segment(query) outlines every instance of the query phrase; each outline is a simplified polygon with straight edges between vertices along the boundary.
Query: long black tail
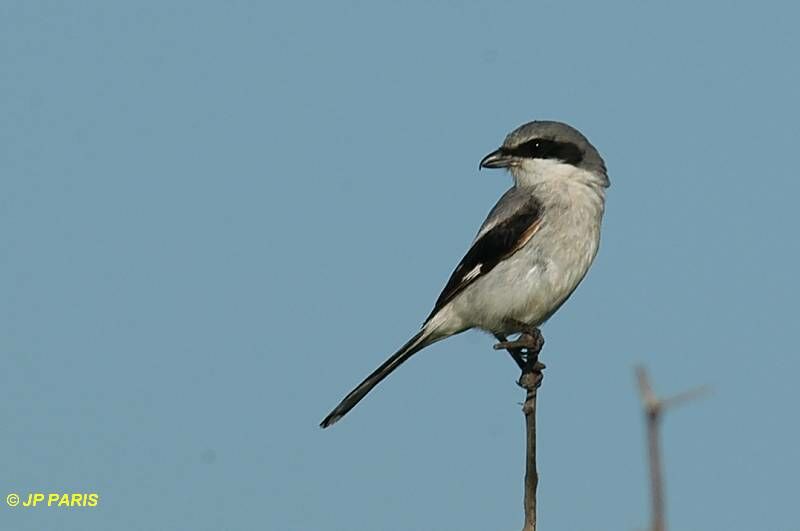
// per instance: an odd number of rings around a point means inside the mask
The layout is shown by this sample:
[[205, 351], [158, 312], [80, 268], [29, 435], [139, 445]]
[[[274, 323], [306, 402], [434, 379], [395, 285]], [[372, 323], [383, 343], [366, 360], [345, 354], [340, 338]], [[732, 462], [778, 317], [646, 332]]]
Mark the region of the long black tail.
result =
[[361, 383], [346, 396], [321, 423], [320, 427], [325, 428], [334, 424], [340, 419], [362, 399], [380, 382], [414, 354], [429, 344], [426, 340], [430, 336], [425, 333], [425, 330], [421, 330]]

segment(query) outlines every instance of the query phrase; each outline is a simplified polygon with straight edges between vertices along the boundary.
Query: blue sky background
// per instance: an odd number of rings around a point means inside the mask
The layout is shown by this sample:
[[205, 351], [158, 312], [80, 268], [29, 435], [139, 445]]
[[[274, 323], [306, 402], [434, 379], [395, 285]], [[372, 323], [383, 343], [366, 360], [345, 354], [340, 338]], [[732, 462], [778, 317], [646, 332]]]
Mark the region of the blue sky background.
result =
[[664, 438], [669, 517], [673, 530], [794, 530], [800, 445], [798, 418], [798, 214], [798, 7], [792, 2], [207, 2], [4, 2], [0, 3], [0, 413], [2, 419], [0, 492], [98, 492], [97, 509], [0, 508], [0, 528], [11, 530], [465, 530], [520, 528], [524, 437], [516, 366], [475, 331], [436, 345], [413, 359], [331, 431], [316, 426], [340, 398], [416, 330], [489, 209], [511, 182], [501, 171], [477, 172], [477, 160], [498, 146], [508, 131], [531, 119], [560, 119], [579, 127], [604, 154], [612, 180], [600, 254], [584, 284], [545, 328], [547, 372], [539, 409], [540, 522], [546, 530], [643, 529], [648, 516], [643, 433], [631, 367], [645, 362], [661, 394], [709, 383], [714, 395], [668, 414]]

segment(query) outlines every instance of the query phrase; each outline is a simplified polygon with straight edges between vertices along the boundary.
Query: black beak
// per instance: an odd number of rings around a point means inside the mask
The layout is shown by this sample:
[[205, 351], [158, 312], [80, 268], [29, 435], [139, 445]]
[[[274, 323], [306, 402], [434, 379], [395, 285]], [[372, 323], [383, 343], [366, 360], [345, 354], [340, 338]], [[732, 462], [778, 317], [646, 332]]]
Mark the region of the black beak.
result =
[[502, 147], [485, 156], [480, 162], [479, 165], [479, 169], [484, 168], [505, 168], [511, 165], [513, 157], [505, 152]]

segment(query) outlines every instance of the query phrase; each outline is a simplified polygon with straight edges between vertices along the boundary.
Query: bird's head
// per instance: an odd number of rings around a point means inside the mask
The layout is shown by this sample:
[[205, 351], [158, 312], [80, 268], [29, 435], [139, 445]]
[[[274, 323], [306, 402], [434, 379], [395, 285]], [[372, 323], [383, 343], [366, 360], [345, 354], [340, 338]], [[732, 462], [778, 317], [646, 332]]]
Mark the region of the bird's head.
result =
[[479, 168], [508, 168], [518, 186], [531, 185], [546, 181], [569, 179], [579, 179], [600, 187], [609, 187], [609, 182], [604, 162], [597, 150], [578, 130], [564, 123], [553, 121], [534, 121], [523, 125], [511, 132], [506, 138], [501, 147], [486, 156], [480, 161]]

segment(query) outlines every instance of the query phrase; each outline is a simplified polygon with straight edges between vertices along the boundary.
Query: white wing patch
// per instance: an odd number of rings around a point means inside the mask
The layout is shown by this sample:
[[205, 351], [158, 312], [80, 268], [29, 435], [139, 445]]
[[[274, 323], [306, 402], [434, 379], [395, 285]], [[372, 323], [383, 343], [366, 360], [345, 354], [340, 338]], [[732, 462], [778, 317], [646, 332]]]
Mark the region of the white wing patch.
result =
[[462, 282], [468, 282], [479, 275], [481, 271], [483, 264], [479, 264], [469, 272], [462, 278]]

